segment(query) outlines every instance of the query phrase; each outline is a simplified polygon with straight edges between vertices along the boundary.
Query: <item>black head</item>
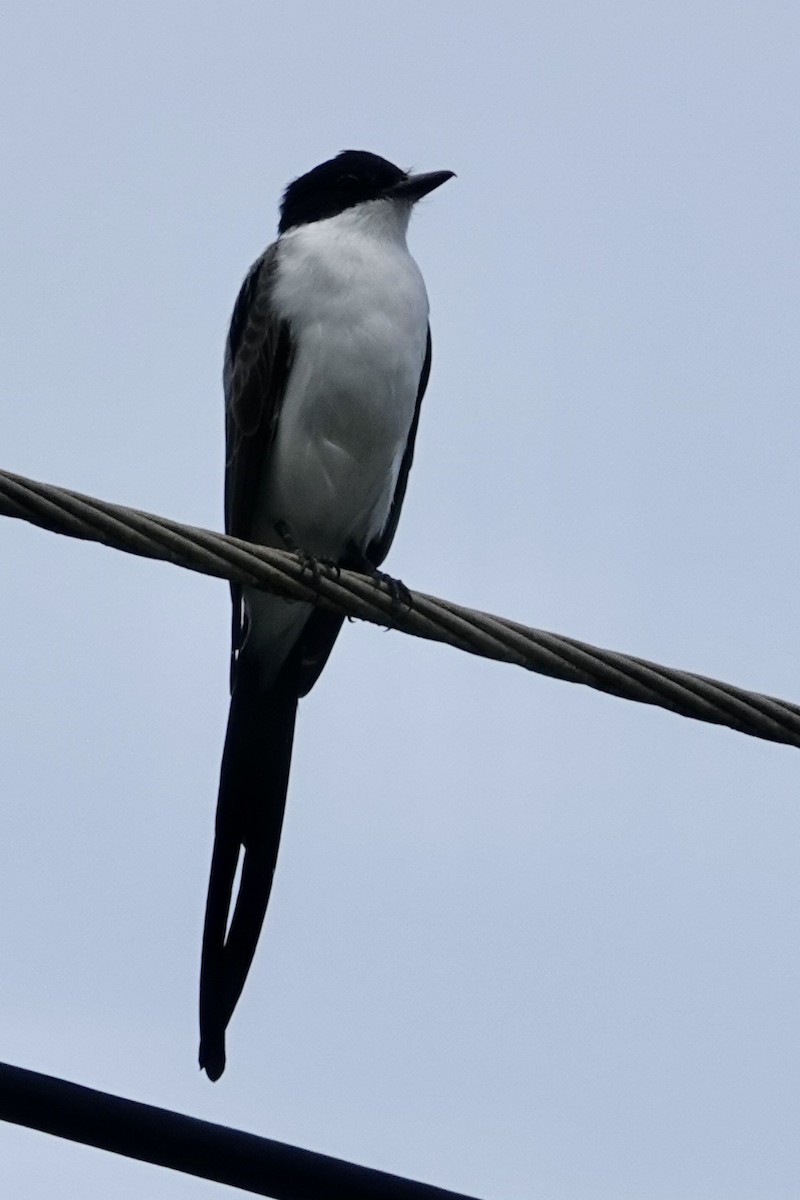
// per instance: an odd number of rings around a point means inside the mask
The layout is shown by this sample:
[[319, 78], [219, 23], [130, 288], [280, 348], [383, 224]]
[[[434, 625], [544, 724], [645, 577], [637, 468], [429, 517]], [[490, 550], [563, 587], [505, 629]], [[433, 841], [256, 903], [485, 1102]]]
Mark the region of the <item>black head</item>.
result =
[[440, 172], [411, 176], [381, 157], [366, 151], [347, 150], [311, 170], [288, 185], [282, 200], [279, 230], [281, 234], [294, 227], [333, 216], [363, 202], [385, 198], [404, 198], [412, 202], [452, 176], [453, 172]]

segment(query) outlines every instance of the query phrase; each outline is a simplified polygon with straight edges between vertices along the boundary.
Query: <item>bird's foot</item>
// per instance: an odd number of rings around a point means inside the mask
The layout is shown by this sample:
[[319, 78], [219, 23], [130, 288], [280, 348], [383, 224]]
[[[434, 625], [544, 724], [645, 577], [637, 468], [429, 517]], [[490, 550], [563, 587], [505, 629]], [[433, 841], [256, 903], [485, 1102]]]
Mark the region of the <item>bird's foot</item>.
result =
[[341, 573], [341, 568], [338, 562], [331, 559], [321, 558], [310, 553], [299, 546], [287, 522], [282, 520], [275, 523], [275, 529], [283, 544], [285, 549], [296, 556], [299, 560], [301, 571], [301, 577], [309, 575], [317, 590], [323, 577], [323, 567], [326, 572], [332, 573], [338, 579]]
[[393, 619], [399, 617], [403, 610], [409, 611], [413, 606], [413, 599], [410, 591], [402, 581], [382, 571], [369, 561], [365, 554], [352, 543], [348, 546], [344, 561], [345, 566], [368, 576], [375, 582], [384, 584], [389, 592], [391, 603], [389, 616]]
[[399, 616], [403, 610], [409, 611], [413, 606], [413, 599], [410, 591], [406, 585], [400, 580], [376, 568], [372, 568], [368, 573], [375, 582], [384, 584], [389, 592], [391, 603], [390, 613], [394, 617]]

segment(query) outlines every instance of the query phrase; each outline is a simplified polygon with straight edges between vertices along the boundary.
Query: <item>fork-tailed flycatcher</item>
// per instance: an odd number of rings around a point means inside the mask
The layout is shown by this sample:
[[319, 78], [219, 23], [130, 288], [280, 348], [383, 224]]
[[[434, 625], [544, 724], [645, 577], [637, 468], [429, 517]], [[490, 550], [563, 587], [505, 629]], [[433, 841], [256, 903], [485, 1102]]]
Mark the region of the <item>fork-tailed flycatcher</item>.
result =
[[[278, 237], [249, 270], [235, 304], [225, 355], [226, 456], [225, 521], [228, 534], [268, 546], [296, 548], [306, 555], [360, 571], [376, 571], [390, 548], [402, 507], [431, 360], [428, 302], [422, 276], [406, 245], [406, 233], [413, 205], [453, 175], [449, 170], [410, 175], [377, 155], [349, 149], [290, 183], [282, 200]], [[298, 698], [306, 695], [322, 671], [344, 619], [303, 602], [288, 602], [258, 589], [233, 583], [231, 701], [222, 763], [203, 943], [200, 991], [200, 1066], [216, 1081], [225, 1068], [225, 1032], [250, 968], [269, 899], [283, 819]], [[242, 853], [241, 877], [232, 917], [230, 911], [237, 866]]]

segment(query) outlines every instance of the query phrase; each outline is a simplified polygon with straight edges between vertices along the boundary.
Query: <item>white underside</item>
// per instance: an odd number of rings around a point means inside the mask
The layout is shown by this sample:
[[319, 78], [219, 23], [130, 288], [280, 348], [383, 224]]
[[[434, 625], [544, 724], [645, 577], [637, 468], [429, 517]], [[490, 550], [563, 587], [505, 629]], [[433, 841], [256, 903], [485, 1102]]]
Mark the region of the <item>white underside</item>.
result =
[[[295, 355], [272, 450], [262, 473], [263, 484], [255, 514], [255, 539], [266, 544], [282, 545], [275, 524], [284, 521], [300, 548], [322, 558], [338, 560], [352, 543], [362, 549], [381, 533], [387, 521], [413, 417], [426, 347], [428, 304], [422, 277], [406, 246], [405, 235], [410, 205], [378, 200], [329, 219], [289, 231], [279, 240], [277, 275], [271, 300], [279, 316], [290, 323]], [[308, 615], [308, 606], [288, 603], [245, 589], [253, 641], [290, 646]]]

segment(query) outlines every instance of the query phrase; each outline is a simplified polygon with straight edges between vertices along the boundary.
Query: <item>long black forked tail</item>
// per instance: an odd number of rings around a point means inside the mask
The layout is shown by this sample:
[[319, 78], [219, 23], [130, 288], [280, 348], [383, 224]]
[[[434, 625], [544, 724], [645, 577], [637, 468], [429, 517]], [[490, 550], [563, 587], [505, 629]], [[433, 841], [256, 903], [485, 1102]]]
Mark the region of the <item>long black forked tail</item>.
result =
[[[239, 660], [231, 702], [221, 770], [215, 833], [204, 928], [200, 985], [200, 1065], [215, 1082], [225, 1069], [225, 1032], [249, 972], [268, 903], [278, 851], [286, 799], [297, 705], [299, 654], [294, 650], [271, 686], [263, 689], [244, 652]], [[244, 855], [238, 893], [229, 929], [228, 924], [235, 877], [241, 851]]]

